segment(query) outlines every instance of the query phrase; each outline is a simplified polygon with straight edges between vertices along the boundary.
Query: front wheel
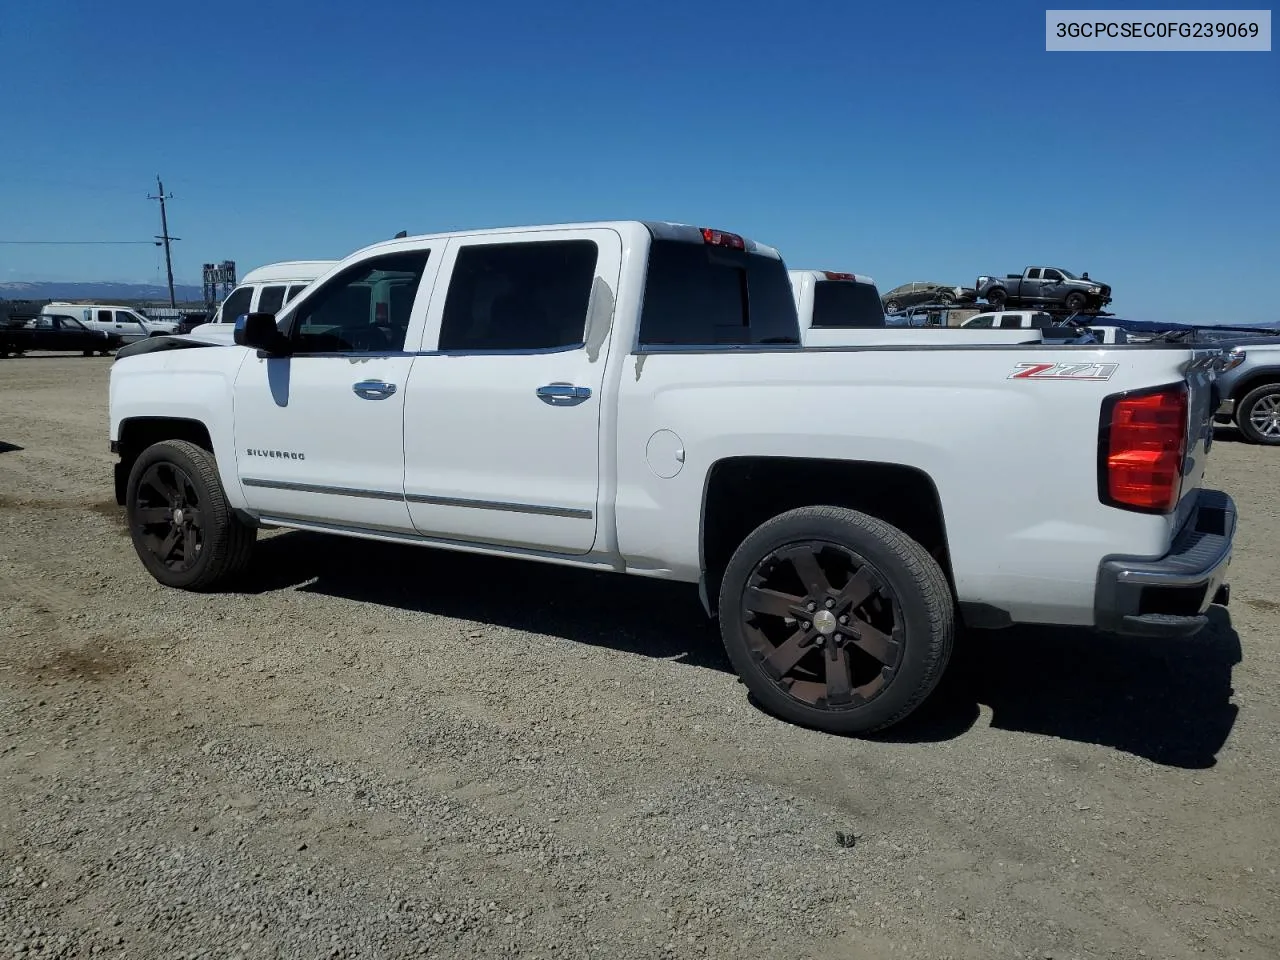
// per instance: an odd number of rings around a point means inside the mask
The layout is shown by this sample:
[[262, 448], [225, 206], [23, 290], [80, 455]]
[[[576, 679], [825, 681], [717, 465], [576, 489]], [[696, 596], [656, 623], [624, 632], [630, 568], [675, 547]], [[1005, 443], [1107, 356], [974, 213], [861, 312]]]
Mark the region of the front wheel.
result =
[[947, 290], [939, 293], [937, 297], [938, 302], [949, 306], [954, 304], [956, 301], [956, 297], [953, 291]]
[[899, 312], [902, 308], [901, 303], [895, 299], [891, 299], [885, 303], [884, 308], [886, 313], [895, 314]]
[[137, 554], [153, 577], [163, 585], [196, 591], [215, 589], [234, 579], [248, 564], [257, 530], [241, 521], [229, 506], [211, 453], [187, 441], [169, 440], [148, 447], [133, 465], [128, 482], [126, 504], [130, 534]]
[[727, 566], [719, 601], [722, 638], [735, 669], [755, 698], [768, 710], [791, 722], [837, 734], [860, 734], [888, 728], [908, 716], [935, 688], [949, 659], [955, 634], [952, 593], [939, 565], [923, 546], [889, 524], [851, 509], [815, 505], [789, 511], [761, 525], [742, 542]]
[[1237, 407], [1237, 424], [1243, 436], [1251, 442], [1264, 445], [1280, 445], [1280, 383], [1271, 383], [1259, 386], [1244, 396]]
[[1070, 310], [1074, 312], [1078, 312], [1084, 309], [1087, 305], [1087, 298], [1085, 294], [1078, 292], [1072, 292], [1066, 297], [1065, 306]]

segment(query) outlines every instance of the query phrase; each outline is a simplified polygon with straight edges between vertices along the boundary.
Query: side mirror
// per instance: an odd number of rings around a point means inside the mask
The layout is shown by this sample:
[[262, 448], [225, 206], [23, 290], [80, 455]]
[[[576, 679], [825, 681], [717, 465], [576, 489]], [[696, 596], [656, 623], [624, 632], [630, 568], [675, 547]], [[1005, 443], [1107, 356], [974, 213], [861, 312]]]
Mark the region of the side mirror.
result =
[[237, 317], [233, 332], [234, 342], [238, 345], [257, 349], [261, 355], [282, 356], [288, 354], [288, 344], [277, 328], [275, 315], [271, 313], [250, 313]]

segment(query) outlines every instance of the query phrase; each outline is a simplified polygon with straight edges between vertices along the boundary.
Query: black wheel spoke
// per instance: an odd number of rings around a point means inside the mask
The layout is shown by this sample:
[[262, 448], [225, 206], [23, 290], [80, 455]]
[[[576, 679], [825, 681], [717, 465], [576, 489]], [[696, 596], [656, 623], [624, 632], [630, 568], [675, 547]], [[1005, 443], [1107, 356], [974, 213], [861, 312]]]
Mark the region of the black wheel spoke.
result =
[[831, 592], [831, 585], [819, 562], [815, 548], [810, 546], [798, 546], [787, 552], [786, 557], [792, 565], [811, 598], [821, 599]]
[[134, 512], [134, 517], [136, 521], [144, 525], [148, 525], [160, 523], [166, 523], [170, 521], [172, 516], [172, 510], [164, 507], [146, 507], [144, 508], [137, 508]]
[[850, 579], [838, 595], [836, 603], [837, 608], [846, 609], [856, 609], [877, 591], [873, 572], [867, 566], [863, 566]]
[[762, 587], [750, 587], [747, 592], [745, 603], [746, 609], [755, 613], [781, 617], [798, 616], [804, 605], [804, 598]]
[[826, 699], [832, 703], [847, 701], [853, 690], [850, 661], [844, 648], [833, 643], [824, 654], [826, 690]]
[[887, 634], [877, 629], [862, 619], [856, 619], [848, 625], [849, 641], [882, 664], [891, 664], [896, 660], [898, 644]]
[[808, 641], [809, 631], [801, 629], [795, 632], [782, 644], [774, 649], [765, 661], [779, 676], [786, 675], [809, 651]]
[[173, 525], [156, 552], [158, 557], [163, 561], [168, 562], [179, 543], [183, 538], [182, 528], [177, 525]]

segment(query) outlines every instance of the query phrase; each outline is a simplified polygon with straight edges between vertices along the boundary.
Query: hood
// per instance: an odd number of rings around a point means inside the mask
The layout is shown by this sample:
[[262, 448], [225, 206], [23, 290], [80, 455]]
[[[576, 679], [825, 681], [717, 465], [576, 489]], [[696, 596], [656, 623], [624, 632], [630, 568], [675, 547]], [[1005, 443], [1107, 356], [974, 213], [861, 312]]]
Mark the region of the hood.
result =
[[132, 356], [167, 350], [234, 345], [228, 343], [190, 335], [170, 335], [160, 334], [141, 339], [121, 347], [116, 351], [115, 356], [117, 360]]

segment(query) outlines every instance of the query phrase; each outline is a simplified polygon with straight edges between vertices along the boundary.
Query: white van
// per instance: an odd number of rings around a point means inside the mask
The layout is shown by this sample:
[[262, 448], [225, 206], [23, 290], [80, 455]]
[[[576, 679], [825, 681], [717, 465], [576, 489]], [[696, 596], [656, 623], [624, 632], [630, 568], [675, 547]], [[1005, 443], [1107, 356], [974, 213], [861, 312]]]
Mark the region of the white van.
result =
[[277, 313], [303, 289], [335, 264], [336, 260], [301, 260], [276, 262], [259, 267], [246, 273], [240, 283], [224, 300], [209, 323], [199, 325], [192, 329], [190, 335], [194, 337], [210, 338], [230, 343], [235, 321], [239, 316], [254, 312]]
[[87, 328], [120, 336], [126, 344], [156, 334], [172, 333], [176, 328], [176, 323], [149, 319], [130, 308], [117, 305], [60, 302], [55, 301], [41, 307], [41, 316], [70, 316], [84, 324]]

